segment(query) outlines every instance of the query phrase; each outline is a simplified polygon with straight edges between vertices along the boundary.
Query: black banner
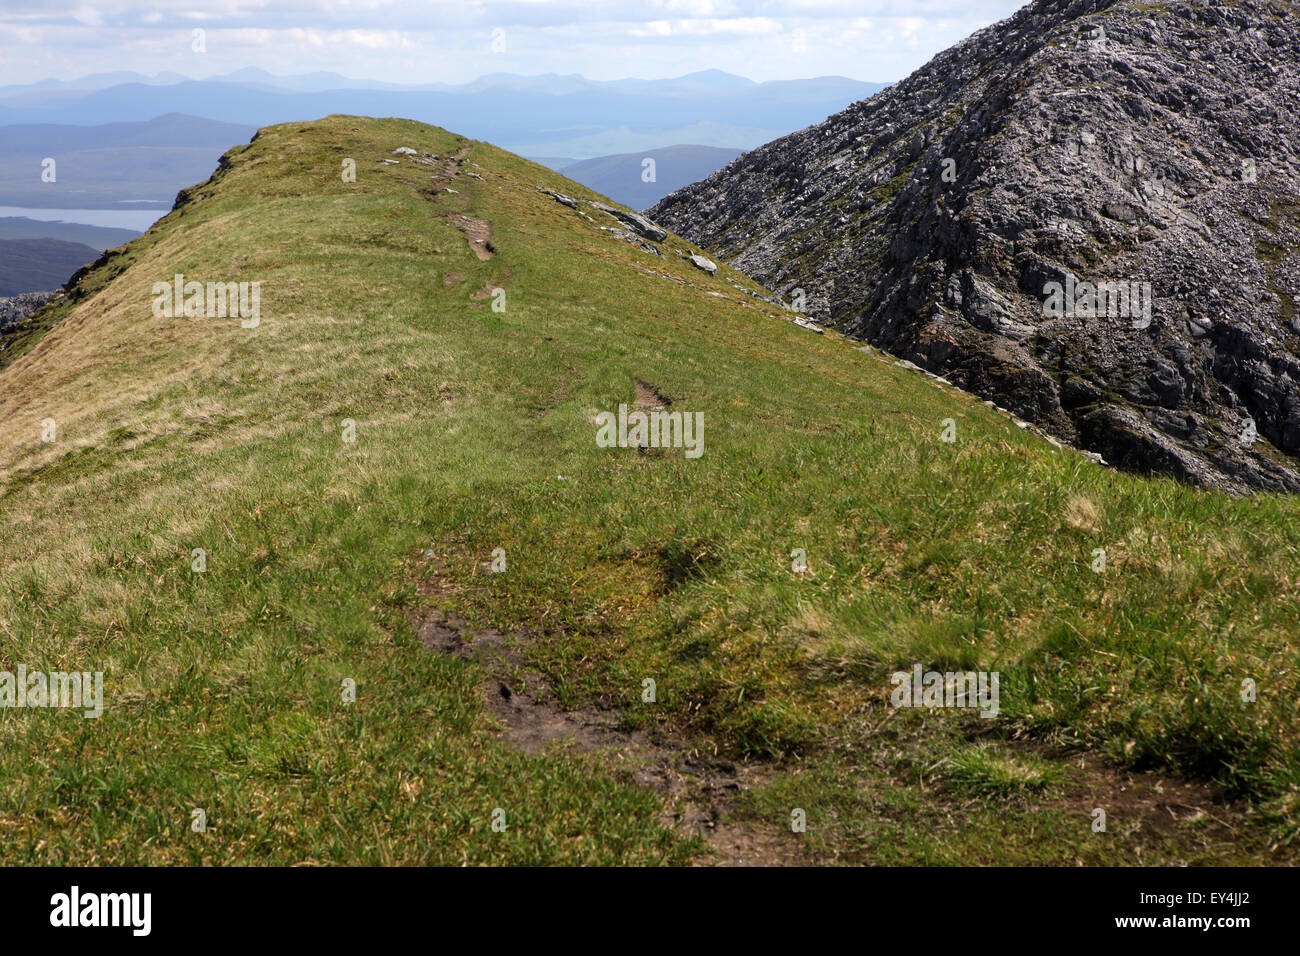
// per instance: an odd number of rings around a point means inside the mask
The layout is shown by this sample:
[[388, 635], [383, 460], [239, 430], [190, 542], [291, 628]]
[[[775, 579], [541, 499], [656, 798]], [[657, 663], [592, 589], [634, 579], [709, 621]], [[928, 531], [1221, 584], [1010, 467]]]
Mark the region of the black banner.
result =
[[494, 935], [513, 936], [566, 925], [588, 937], [593, 929], [649, 940], [714, 936], [734, 942], [750, 937], [765, 938], [784, 923], [803, 940], [830, 939], [849, 931], [860, 940], [908, 942], [1009, 939], [1043, 933], [1043, 940], [1137, 939], [1183, 944], [1193, 936], [1228, 945], [1251, 939], [1258, 929], [1277, 935], [1292, 921], [1298, 879], [1294, 870], [1191, 869], [781, 869], [599, 870], [489, 869], [289, 869], [0, 869], [7, 941], [108, 938], [129, 945], [193, 940], [206, 943], [269, 942], [356, 944], [402, 926], [409, 932], [477, 923]]

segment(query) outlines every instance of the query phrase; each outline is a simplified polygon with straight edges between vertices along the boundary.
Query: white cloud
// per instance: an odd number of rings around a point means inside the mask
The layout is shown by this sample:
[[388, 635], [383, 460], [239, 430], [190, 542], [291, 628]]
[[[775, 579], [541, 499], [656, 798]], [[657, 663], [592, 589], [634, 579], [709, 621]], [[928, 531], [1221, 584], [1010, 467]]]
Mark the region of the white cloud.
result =
[[[580, 73], [598, 79], [668, 76], [715, 68], [764, 80], [839, 73], [862, 80], [895, 81], [970, 32], [1013, 13], [1023, 0], [563, 0], [332, 0], [209, 0], [200, 6], [189, 0], [103, 0], [69, 14], [52, 12], [47, 0], [0, 0], [0, 85], [111, 70], [174, 71], [197, 77], [253, 65], [281, 75], [324, 70], [395, 82], [462, 82], [487, 71]], [[189, 32], [200, 24], [206, 30], [208, 50], [220, 50], [219, 63], [189, 55]], [[492, 56], [484, 37], [499, 27], [510, 37], [506, 51]], [[141, 49], [158, 51], [142, 60]]]
[[633, 27], [629, 29], [629, 33], [634, 36], [668, 36], [672, 35], [672, 25], [670, 21], [664, 20], [658, 20], [647, 23], [642, 27]]
[[103, 22], [102, 15], [98, 9], [90, 7], [81, 7], [72, 12], [71, 16], [78, 22], [87, 26], [100, 26]]

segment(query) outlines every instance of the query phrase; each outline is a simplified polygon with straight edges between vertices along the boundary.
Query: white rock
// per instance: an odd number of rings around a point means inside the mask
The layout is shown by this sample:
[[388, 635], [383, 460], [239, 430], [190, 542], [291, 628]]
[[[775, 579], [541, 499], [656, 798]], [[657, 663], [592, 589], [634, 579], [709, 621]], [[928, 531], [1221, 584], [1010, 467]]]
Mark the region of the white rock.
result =
[[693, 254], [689, 257], [692, 264], [711, 275], [716, 274], [717, 268], [716, 264], [707, 258], [697, 254]]

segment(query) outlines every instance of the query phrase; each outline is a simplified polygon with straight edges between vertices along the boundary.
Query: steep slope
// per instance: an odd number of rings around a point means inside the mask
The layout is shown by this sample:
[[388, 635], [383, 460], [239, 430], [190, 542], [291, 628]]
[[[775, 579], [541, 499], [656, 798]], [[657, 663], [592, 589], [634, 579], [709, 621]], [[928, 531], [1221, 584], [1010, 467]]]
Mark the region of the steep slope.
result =
[[[0, 859], [7, 863], [680, 863], [689, 860], [913, 863], [1286, 863], [1300, 850], [1300, 670], [1295, 637], [1300, 510], [1289, 498], [1236, 499], [1101, 469], [942, 383], [795, 323], [725, 265], [713, 276], [682, 256], [700, 251], [549, 171], [482, 143], [408, 121], [337, 117], [265, 129], [138, 240], [107, 253], [26, 323], [0, 362], [0, 669], [104, 671], [102, 719], [64, 710], [0, 709]], [[1001, 673], [999, 714], [890, 706], [892, 672], [915, 667]], [[697, 448], [602, 444], [601, 416], [622, 406], [704, 416]], [[261, 282], [257, 320], [154, 309], [178, 273], [188, 282]], [[1092, 809], [1111, 813], [1109, 834], [1092, 833]]]
[[[799, 289], [816, 317], [919, 363], [1128, 468], [1166, 472], [1200, 485], [1300, 491], [1300, 320], [1300, 6], [1278, 0], [1213, 3], [1040, 0], [938, 56], [907, 80], [819, 124], [754, 151], [712, 178], [660, 201], [651, 215], [788, 295]], [[1115, 284], [1102, 303], [1063, 291], [1076, 283]], [[1151, 294], [1150, 312], [1118, 296], [1135, 290], [1145, 306], [1145, 282]]]

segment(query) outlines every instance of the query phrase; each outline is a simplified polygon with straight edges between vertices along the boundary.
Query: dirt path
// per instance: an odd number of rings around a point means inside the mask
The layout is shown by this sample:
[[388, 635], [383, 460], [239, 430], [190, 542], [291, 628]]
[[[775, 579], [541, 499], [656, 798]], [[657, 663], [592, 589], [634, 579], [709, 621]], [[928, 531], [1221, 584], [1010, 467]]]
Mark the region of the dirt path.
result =
[[677, 742], [653, 740], [648, 732], [619, 730], [617, 711], [590, 708], [563, 710], [543, 675], [525, 672], [521, 679], [507, 676], [525, 670], [517, 640], [491, 631], [472, 631], [459, 621], [435, 610], [419, 625], [420, 642], [431, 651], [481, 663], [491, 675], [481, 689], [485, 707], [503, 726], [503, 738], [509, 746], [524, 753], [541, 755], [554, 745], [569, 747], [579, 752], [603, 754], [614, 768], [664, 797], [663, 823], [670, 828], [703, 837], [713, 851], [712, 858], [699, 861], [704, 865], [797, 865], [810, 863], [800, 836], [774, 826], [769, 828], [725, 819], [731, 799], [771, 775], [767, 768], [706, 757]]
[[[428, 188], [421, 191], [425, 198], [433, 200], [449, 191], [454, 192], [450, 186], [460, 174], [462, 165], [471, 149], [470, 143], [463, 143], [455, 153], [443, 157], [427, 153], [410, 159], [413, 164], [434, 167], [432, 183]], [[466, 237], [471, 249], [480, 261], [490, 260], [495, 252], [491, 242], [491, 223], [487, 220], [460, 214], [449, 214], [448, 218]]]
[[471, 248], [480, 261], [486, 261], [491, 259], [495, 251], [491, 243], [491, 224], [487, 220], [475, 218], [459, 214], [454, 214], [448, 217], [452, 224], [464, 233]]
[[470, 145], [466, 142], [453, 154], [435, 161], [436, 170], [432, 187], [435, 192], [450, 185], [459, 174], [461, 166], [470, 151]]

